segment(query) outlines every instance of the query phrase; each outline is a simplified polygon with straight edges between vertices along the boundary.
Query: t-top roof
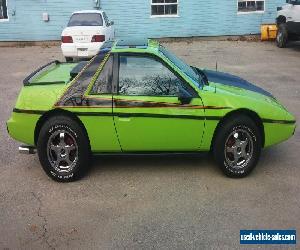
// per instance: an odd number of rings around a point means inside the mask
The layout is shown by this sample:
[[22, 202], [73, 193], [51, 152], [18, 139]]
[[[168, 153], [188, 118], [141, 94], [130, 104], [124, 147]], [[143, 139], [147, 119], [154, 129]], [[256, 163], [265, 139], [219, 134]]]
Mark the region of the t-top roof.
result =
[[100, 51], [98, 52], [109, 51], [119, 50], [141, 49], [150, 49], [148, 48], [154, 49], [158, 49], [159, 47], [159, 42], [155, 40], [149, 39], [132, 39], [130, 40], [111, 40], [107, 41], [102, 45]]
[[134, 39], [122, 40], [118, 40], [116, 43], [116, 47], [147, 47], [148, 45], [148, 39], [144, 38], [142, 39]]
[[114, 42], [114, 47], [117, 48], [141, 48], [154, 47], [158, 47], [158, 45], [159, 45], [157, 41], [145, 38], [141, 38], [143, 39], [134, 39], [120, 40], [116, 40], [115, 44]]

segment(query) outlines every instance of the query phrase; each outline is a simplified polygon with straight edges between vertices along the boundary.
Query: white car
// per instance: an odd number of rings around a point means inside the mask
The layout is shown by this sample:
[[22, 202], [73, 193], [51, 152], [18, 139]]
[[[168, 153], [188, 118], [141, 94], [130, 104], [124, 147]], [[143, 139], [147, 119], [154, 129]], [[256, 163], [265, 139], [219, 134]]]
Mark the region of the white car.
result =
[[78, 11], [73, 13], [66, 28], [63, 31], [61, 37], [61, 46], [62, 52], [67, 61], [71, 61], [75, 58], [88, 58], [92, 57], [96, 55], [102, 45], [105, 41], [114, 39], [114, 29], [113, 24], [115, 23], [109, 21], [107, 16], [104, 11], [98, 10], [87, 10], [83, 11]]
[[278, 27], [277, 38], [276, 37], [277, 45], [278, 47], [282, 48], [286, 46], [288, 41], [291, 40], [300, 40], [300, 0], [286, 0], [287, 4], [283, 5], [282, 7], [278, 7], [277, 10], [278, 11], [276, 21]]

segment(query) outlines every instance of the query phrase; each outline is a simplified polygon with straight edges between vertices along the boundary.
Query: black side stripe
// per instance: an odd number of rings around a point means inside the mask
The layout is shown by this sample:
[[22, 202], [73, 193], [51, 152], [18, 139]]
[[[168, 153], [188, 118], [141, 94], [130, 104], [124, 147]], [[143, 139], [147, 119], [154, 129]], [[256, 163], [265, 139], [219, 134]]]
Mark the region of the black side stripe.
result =
[[126, 118], [133, 117], [140, 117], [159, 118], [163, 118], [182, 119], [186, 119], [203, 120], [207, 119], [208, 120], [219, 120], [223, 117], [212, 116], [208, 117], [203, 116], [183, 115], [176, 115], [160, 114], [140, 113], [113, 113], [115, 114], [104, 112], [72, 112], [75, 114], [79, 116], [114, 116]]
[[19, 109], [15, 108], [14, 107], [13, 112], [17, 113], [32, 114], [41, 115], [45, 113], [46, 113], [46, 111], [36, 110], [31, 110]]
[[[141, 117], [162, 118], [184, 119], [205, 120], [219, 120], [223, 118], [222, 116], [204, 116], [182, 115], [176, 115], [145, 113], [120, 113], [98, 112], [72, 112], [75, 114], [79, 116], [108, 116], [129, 117]], [[18, 113], [31, 114], [43, 115], [46, 111], [36, 110], [29, 110], [13, 108], [13, 112]], [[297, 122], [294, 120], [278, 120], [266, 119], [262, 119], [263, 124], [264, 123], [268, 123], [289, 124], [294, 124]]]
[[[206, 117], [204, 116], [182, 115], [176, 115], [160, 114], [140, 113], [118, 113], [100, 112], [71, 112], [79, 116], [107, 116], [128, 117], [141, 117], [162, 118], [184, 119], [205, 120], [219, 120], [223, 117], [213, 116]], [[13, 112], [17, 113], [32, 114], [42, 115], [47, 111], [33, 110], [27, 110], [14, 108]]]
[[287, 124], [294, 124], [297, 122], [294, 120], [278, 120], [266, 119], [262, 119], [262, 122], [265, 123], [272, 123]]

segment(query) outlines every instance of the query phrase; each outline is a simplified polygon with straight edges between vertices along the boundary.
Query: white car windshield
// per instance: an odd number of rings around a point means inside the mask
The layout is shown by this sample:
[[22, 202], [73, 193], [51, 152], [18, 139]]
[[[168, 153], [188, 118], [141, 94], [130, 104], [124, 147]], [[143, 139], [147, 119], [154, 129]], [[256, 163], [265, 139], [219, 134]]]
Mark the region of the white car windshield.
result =
[[72, 15], [68, 24], [68, 27], [77, 26], [103, 26], [103, 20], [101, 14], [97, 13], [77, 13]]

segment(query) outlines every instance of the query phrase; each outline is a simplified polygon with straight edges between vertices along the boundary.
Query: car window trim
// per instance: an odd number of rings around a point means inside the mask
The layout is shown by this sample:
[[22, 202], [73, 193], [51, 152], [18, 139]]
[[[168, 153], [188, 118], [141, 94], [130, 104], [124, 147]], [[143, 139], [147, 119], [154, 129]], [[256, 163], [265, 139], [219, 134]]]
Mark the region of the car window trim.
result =
[[[91, 81], [90, 82], [91, 86], [87, 88], [90, 88], [89, 92], [88, 90], [88, 95], [91, 96], [111, 95], [113, 95], [114, 89], [114, 65], [115, 57], [113, 53], [110, 53], [110, 54], [108, 58], [104, 64], [100, 72], [99, 73], [98, 77], [96, 79], [95, 78], [93, 83], [92, 84], [93, 79], [95, 76], [97, 72], [97, 70], [92, 77]], [[111, 75], [112, 73], [112, 79], [111, 83], [108, 84], [111, 85], [111, 92], [109, 93], [93, 93], [92, 90], [97, 81], [101, 74], [104, 68], [110, 59], [111, 56], [112, 58], [112, 70]]]
[[154, 97], [165, 97], [163, 98], [170, 97], [178, 97], [178, 95], [173, 96], [167, 95], [128, 95], [120, 94], [119, 91], [119, 79], [120, 61], [120, 57], [121, 55], [143, 57], [153, 58], [155, 60], [161, 63], [177, 77], [181, 82], [183, 84], [187, 87], [188, 91], [188, 92], [191, 96], [191, 98], [199, 98], [199, 96], [197, 92], [190, 85], [186, 80], [167, 63], [160, 57], [154, 54], [146, 52], [141, 53], [139, 52], [118, 52], [117, 55], [117, 62], [118, 71], [117, 69], [116, 88], [115, 95], [120, 96], [127, 96]]
[[112, 80], [113, 78], [112, 85], [112, 94], [114, 95], [118, 95], [118, 90], [119, 74], [119, 57], [118, 53], [112, 53], [113, 59], [113, 76]]

